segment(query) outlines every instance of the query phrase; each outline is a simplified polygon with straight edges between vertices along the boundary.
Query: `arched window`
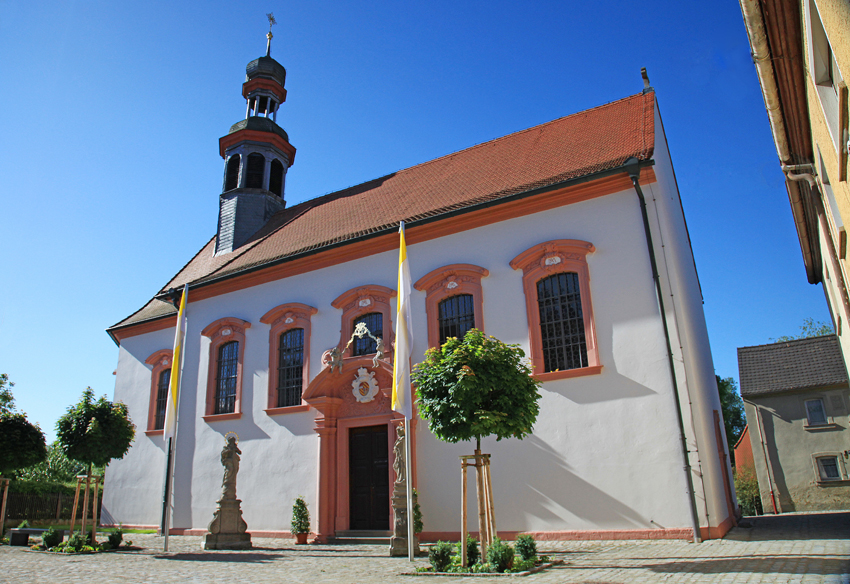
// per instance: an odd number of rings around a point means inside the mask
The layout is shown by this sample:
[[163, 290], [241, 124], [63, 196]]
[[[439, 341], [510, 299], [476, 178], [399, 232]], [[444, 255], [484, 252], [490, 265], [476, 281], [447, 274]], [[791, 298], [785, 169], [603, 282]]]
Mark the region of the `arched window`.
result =
[[522, 281], [525, 294], [530, 347], [530, 356], [535, 377], [543, 381], [598, 374], [602, 372], [592, 310], [589, 268], [586, 257], [596, 250], [590, 242], [564, 239], [544, 242], [527, 249], [510, 262], [511, 268], [523, 271]]
[[279, 338], [278, 353], [278, 374], [277, 397], [277, 407], [297, 406], [301, 404], [301, 398], [303, 379], [304, 337], [304, 328], [295, 328], [282, 333]]
[[461, 339], [465, 336], [466, 332], [475, 327], [474, 303], [472, 294], [459, 294], [442, 300], [438, 306], [438, 321], [441, 346], [450, 337], [455, 337]]
[[[383, 317], [382, 313], [374, 312], [361, 315], [353, 321], [353, 327], [356, 327], [360, 322], [364, 323], [370, 332], [377, 338], [383, 338]], [[361, 338], [355, 337], [352, 346], [352, 356], [358, 356], [372, 354], [376, 352], [376, 342], [368, 336]]]
[[239, 341], [232, 341], [221, 345], [218, 352], [216, 386], [216, 390], [214, 402], [215, 408], [213, 414], [224, 414], [233, 413], [235, 409], [237, 378], [237, 369], [239, 354]]
[[168, 391], [171, 373], [171, 368], [160, 371], [157, 387], [157, 391], [155, 411], [155, 417], [154, 430], [160, 430], [164, 428], [164, 421], [167, 402]]
[[269, 186], [269, 190], [277, 196], [282, 196], [283, 188], [283, 181], [284, 171], [283, 164], [278, 160], [276, 159], [271, 162]]
[[540, 318], [541, 344], [545, 372], [570, 370], [588, 366], [587, 348], [578, 273], [557, 273], [537, 281], [537, 299]]
[[247, 163], [247, 171], [245, 184], [246, 188], [263, 188], [265, 164], [265, 159], [263, 155], [258, 153], [253, 153], [248, 156]]
[[227, 163], [225, 185], [224, 192], [234, 189], [238, 187], [239, 170], [241, 157], [237, 154], [231, 156]]

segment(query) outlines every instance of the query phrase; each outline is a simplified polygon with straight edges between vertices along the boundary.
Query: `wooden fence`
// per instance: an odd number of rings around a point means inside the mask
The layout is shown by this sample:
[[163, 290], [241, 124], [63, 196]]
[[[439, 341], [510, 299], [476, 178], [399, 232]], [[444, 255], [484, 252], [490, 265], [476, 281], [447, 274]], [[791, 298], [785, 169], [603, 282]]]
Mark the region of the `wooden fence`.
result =
[[[30, 521], [53, 520], [66, 520], [70, 521], [73, 509], [74, 495], [60, 494], [46, 494], [18, 493], [8, 492], [6, 511], [6, 520], [26, 520]], [[78, 504], [77, 517], [78, 521], [82, 518], [83, 492], [81, 491]], [[93, 519], [93, 511], [94, 507], [90, 498], [88, 518]], [[98, 496], [102, 500], [102, 492]]]

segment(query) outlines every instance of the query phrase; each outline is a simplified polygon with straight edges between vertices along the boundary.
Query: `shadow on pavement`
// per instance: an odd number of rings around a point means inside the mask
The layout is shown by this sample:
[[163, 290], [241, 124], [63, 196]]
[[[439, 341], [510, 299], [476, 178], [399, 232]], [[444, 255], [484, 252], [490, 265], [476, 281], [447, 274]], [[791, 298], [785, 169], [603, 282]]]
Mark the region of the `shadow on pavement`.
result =
[[634, 567], [649, 569], [658, 573], [705, 573], [709, 574], [730, 573], [748, 573], [767, 574], [771, 573], [804, 574], [850, 574], [850, 560], [838, 557], [828, 558], [803, 555], [778, 555], [761, 557], [756, 556], [698, 559], [687, 561], [682, 560], [659, 564], [639, 565]]
[[724, 539], [734, 541], [744, 541], [836, 539], [841, 540], [850, 538], [850, 512], [811, 513], [799, 513], [745, 517], [739, 522], [739, 526], [734, 528], [727, 533]]
[[155, 559], [186, 561], [219, 562], [236, 562], [259, 563], [266, 563], [286, 557], [282, 554], [255, 553], [251, 552], [233, 553], [221, 553], [215, 552], [209, 553], [195, 552], [187, 553], [185, 552], [166, 555], [153, 555]]

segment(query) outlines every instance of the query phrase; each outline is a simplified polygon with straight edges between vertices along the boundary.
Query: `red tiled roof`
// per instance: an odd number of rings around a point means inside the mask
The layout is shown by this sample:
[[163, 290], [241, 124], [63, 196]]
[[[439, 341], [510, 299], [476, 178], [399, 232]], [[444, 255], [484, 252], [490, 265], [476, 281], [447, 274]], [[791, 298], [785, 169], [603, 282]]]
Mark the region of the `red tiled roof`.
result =
[[[655, 141], [654, 114], [654, 93], [647, 92], [568, 116], [405, 169], [368, 182], [304, 202], [279, 212], [245, 245], [229, 254], [214, 257], [215, 237], [161, 290], [219, 278], [268, 263], [366, 235], [396, 228], [401, 220], [410, 223], [589, 175], [618, 167], [631, 157], [643, 160], [651, 158]], [[174, 313], [172, 305], [152, 299], [144, 308], [112, 327], [116, 328]]]

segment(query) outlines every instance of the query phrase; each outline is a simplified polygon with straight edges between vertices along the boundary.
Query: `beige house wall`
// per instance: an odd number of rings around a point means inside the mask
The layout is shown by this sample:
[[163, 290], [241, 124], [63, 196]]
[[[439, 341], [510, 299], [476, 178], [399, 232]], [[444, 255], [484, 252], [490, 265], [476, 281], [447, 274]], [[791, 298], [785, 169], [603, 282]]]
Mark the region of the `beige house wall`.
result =
[[[750, 436], [764, 513], [773, 512], [773, 497], [778, 512], [813, 511], [850, 509], [850, 419], [848, 415], [850, 393], [846, 386], [842, 388], [825, 388], [765, 396], [745, 398], [746, 415], [750, 425]], [[806, 414], [805, 400], [823, 398], [829, 424], [820, 426], [809, 426]], [[826, 455], [837, 456], [841, 480], [823, 481], [817, 467], [816, 457]]]

